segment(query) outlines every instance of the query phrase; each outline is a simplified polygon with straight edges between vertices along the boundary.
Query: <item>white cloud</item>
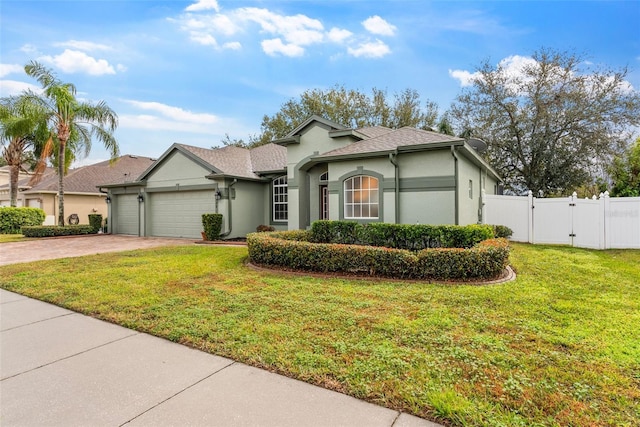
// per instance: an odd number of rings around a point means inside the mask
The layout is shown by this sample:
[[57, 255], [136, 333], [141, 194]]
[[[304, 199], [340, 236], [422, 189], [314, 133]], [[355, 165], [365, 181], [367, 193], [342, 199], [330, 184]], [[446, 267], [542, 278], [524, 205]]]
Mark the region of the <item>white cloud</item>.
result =
[[194, 33], [191, 35], [191, 39], [199, 44], [207, 46], [213, 46], [217, 48], [218, 44], [216, 40], [212, 35], [203, 33]]
[[[347, 29], [334, 27], [326, 31], [322, 22], [309, 16], [301, 14], [291, 15], [284, 15], [265, 8], [251, 7], [237, 8], [221, 14], [216, 2], [215, 7], [202, 1], [188, 7], [185, 13], [174, 19], [168, 19], [179, 25], [182, 30], [187, 32], [192, 42], [205, 46], [211, 46], [218, 50], [226, 49], [239, 50], [247, 43], [229, 39], [232, 36], [257, 38], [265, 54], [272, 56], [302, 57], [306, 52], [308, 47], [325, 43], [332, 43], [347, 47], [347, 53], [355, 57], [372, 58], [380, 58], [391, 53], [389, 46], [379, 40], [369, 41], [367, 36], [361, 31], [361, 35], [355, 34]], [[397, 28], [378, 16], [372, 16], [361, 23], [369, 33], [386, 36], [394, 35]], [[204, 13], [190, 13], [197, 11], [205, 11], [212, 8], [216, 12]], [[255, 34], [255, 25], [259, 27]], [[332, 58], [338, 57], [332, 54]]]
[[23, 52], [24, 52], [28, 54], [32, 54], [37, 53], [38, 50], [37, 50], [36, 46], [29, 44], [25, 44], [19, 49]]
[[122, 64], [117, 64], [116, 67], [117, 71], [120, 72], [124, 72], [128, 70], [128, 69], [129, 68]]
[[42, 89], [39, 87], [29, 83], [19, 81], [11, 80], [0, 80], [0, 97], [12, 96], [21, 94], [23, 91], [30, 90], [37, 93], [41, 93]]
[[105, 59], [96, 59], [83, 52], [67, 49], [62, 54], [54, 56], [44, 56], [38, 59], [51, 63], [66, 73], [86, 73], [92, 75], [114, 74], [116, 73], [113, 67]]
[[217, 0], [198, 0], [196, 3], [192, 4], [185, 9], [186, 11], [191, 12], [209, 10], [215, 10], [217, 13], [219, 10], [219, 6]]
[[16, 64], [8, 64], [0, 63], [0, 78], [13, 73], [24, 73], [24, 68], [22, 65]]
[[226, 49], [234, 50], [238, 50], [242, 49], [242, 47], [241, 43], [237, 42], [228, 42], [223, 45], [223, 48]]
[[322, 23], [318, 20], [299, 14], [298, 15], [286, 16], [274, 13], [266, 9], [254, 8], [239, 8], [235, 15], [241, 20], [250, 21], [258, 24], [261, 28], [263, 32], [281, 36], [290, 44], [305, 45], [321, 42], [324, 36]]
[[284, 44], [281, 39], [277, 38], [276, 39], [264, 40], [261, 43], [263, 50], [267, 55], [274, 56], [281, 54], [285, 56], [294, 57], [298, 57], [304, 55], [304, 49], [298, 45], [292, 44]]
[[[132, 100], [123, 101], [141, 110], [150, 111], [158, 113], [166, 119], [169, 119], [174, 121], [195, 124], [204, 124], [208, 125], [216, 123], [218, 121], [218, 117], [214, 115], [206, 113], [195, 113], [179, 108], [156, 102], [148, 102]], [[144, 119], [153, 117], [155, 116], [138, 116]]]
[[468, 71], [464, 70], [453, 70], [449, 69], [449, 76], [460, 81], [461, 87], [466, 87], [472, 85], [475, 79], [479, 78], [480, 74], [476, 72], [477, 73], [472, 73]]
[[376, 15], [369, 18], [362, 22], [362, 24], [366, 30], [373, 34], [387, 36], [393, 36], [397, 28], [389, 23], [379, 16]]
[[331, 29], [327, 35], [328, 39], [334, 42], [339, 43], [343, 42], [344, 41], [353, 35], [353, 33], [345, 29], [340, 29], [335, 27]]
[[[533, 58], [516, 55], [512, 55], [501, 60], [498, 64], [498, 68], [502, 69], [511, 82], [515, 82], [524, 78], [525, 78], [524, 69], [527, 67], [534, 66], [538, 63]], [[472, 72], [465, 70], [453, 70], [449, 69], [449, 75], [453, 78], [459, 80], [461, 87], [466, 87], [472, 85], [474, 80], [482, 78], [479, 72]], [[514, 84], [514, 88], [518, 87]]]
[[389, 47], [386, 44], [379, 40], [374, 41], [376, 42], [361, 43], [358, 47], [354, 48], [348, 48], [347, 50], [349, 54], [355, 57], [374, 58], [380, 58], [390, 53], [391, 51]]
[[85, 41], [70, 40], [65, 42], [54, 43], [54, 46], [69, 48], [80, 50], [87, 52], [98, 51], [112, 51], [113, 49], [111, 46]]

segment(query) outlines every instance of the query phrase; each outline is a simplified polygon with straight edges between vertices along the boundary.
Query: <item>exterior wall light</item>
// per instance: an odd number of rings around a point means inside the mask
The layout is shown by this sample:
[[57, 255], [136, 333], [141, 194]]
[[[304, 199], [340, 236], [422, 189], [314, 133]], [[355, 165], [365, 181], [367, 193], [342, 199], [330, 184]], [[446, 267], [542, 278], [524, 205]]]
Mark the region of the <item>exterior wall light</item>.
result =
[[111, 198], [110, 196], [106, 196], [105, 200], [107, 204], [110, 204], [111, 202]]
[[137, 197], [138, 202], [142, 203], [143, 201], [144, 203], [144, 198], [143, 194], [139, 194]]

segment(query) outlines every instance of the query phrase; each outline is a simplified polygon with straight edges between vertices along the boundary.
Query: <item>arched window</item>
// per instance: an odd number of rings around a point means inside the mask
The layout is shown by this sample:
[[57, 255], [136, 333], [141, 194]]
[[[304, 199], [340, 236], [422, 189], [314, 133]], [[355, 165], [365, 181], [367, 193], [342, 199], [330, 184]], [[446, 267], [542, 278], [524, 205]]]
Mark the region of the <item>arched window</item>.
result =
[[378, 219], [379, 215], [379, 188], [378, 179], [372, 176], [359, 175], [344, 180], [344, 217], [347, 219]]
[[280, 222], [288, 220], [288, 196], [287, 175], [276, 178], [272, 183], [273, 189], [273, 222], [281, 221]]

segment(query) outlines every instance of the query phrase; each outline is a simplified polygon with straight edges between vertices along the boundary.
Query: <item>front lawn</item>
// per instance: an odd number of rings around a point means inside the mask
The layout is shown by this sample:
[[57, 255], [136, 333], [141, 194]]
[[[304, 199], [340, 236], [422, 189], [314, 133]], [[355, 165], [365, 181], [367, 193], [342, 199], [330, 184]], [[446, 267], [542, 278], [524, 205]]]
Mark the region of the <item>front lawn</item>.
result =
[[640, 251], [594, 251], [561, 247], [513, 244], [511, 260], [519, 276], [515, 282], [487, 286], [435, 284], [319, 278], [260, 272], [243, 265], [247, 248], [197, 245], [101, 255], [0, 267], [0, 287], [214, 353], [450, 425], [487, 426], [547, 425], [572, 426], [603, 425], [640, 426]]
[[0, 243], [8, 243], [22, 241], [26, 240], [24, 236], [21, 234], [0, 234]]

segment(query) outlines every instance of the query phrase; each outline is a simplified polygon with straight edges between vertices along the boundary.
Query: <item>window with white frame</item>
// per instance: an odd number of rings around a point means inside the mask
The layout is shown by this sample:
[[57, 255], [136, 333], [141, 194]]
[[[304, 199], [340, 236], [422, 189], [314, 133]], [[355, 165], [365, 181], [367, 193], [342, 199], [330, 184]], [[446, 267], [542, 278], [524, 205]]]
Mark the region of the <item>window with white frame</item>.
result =
[[273, 222], [279, 222], [287, 221], [288, 217], [288, 196], [287, 175], [275, 179], [272, 184], [273, 188]]
[[349, 178], [344, 181], [344, 217], [348, 219], [378, 219], [379, 215], [379, 192], [378, 179], [371, 176], [359, 175]]

